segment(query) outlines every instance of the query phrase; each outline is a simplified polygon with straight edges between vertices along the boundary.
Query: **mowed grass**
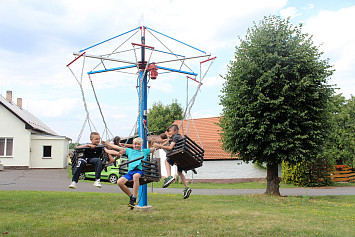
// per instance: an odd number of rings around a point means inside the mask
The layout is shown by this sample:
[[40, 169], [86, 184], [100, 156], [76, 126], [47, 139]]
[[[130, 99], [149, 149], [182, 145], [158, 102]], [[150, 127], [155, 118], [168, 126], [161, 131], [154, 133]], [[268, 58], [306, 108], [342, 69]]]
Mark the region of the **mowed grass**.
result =
[[343, 236], [355, 236], [355, 196], [297, 197], [273, 197], [261, 195], [214, 196], [194, 195], [184, 201], [180, 195], [148, 194], [149, 204], [153, 206], [151, 211], [131, 211], [127, 205], [128, 197], [121, 193], [46, 192], [24, 191], [0, 191], [0, 234], [8, 236]]
[[[266, 191], [267, 184], [266, 180], [262, 180], [264, 181], [260, 181], [241, 183], [189, 183], [188, 186], [193, 189], [265, 189]], [[178, 188], [183, 189], [184, 185], [181, 183], [173, 183], [169, 185], [169, 188]], [[160, 188], [163, 186], [164, 180], [162, 179], [161, 178], [160, 182], [153, 182], [153, 187], [156, 188]], [[280, 184], [280, 188], [295, 188], [296, 186], [292, 184], [286, 184], [281, 182]], [[149, 188], [152, 184], [148, 184]]]
[[[193, 189], [264, 189], [266, 190], [267, 185], [267, 181], [265, 180], [261, 180], [263, 181], [248, 182], [242, 183], [188, 183], [188, 186]], [[149, 189], [150, 188], [152, 184], [154, 188], [162, 188], [164, 181], [162, 178], [159, 182], [153, 182], [148, 184]], [[355, 186], [355, 183], [333, 183], [332, 187], [338, 187]], [[281, 189], [290, 188], [301, 188], [298, 186], [296, 186], [292, 184], [288, 184], [281, 182], [280, 183], [280, 187]], [[173, 188], [184, 189], [184, 185], [181, 183], [176, 182], [169, 185], [169, 188]], [[94, 182], [94, 179], [87, 179], [89, 180], [84, 180], [84, 182]], [[108, 181], [102, 180], [101, 180], [105, 185], [110, 183]], [[116, 184], [110, 184], [112, 185], [118, 185]], [[302, 188], [306, 188], [308, 187], [304, 187]]]
[[[189, 183], [188, 186], [193, 189], [265, 189], [265, 191], [267, 186], [267, 182], [265, 179], [261, 181], [250, 182], [240, 183]], [[344, 183], [334, 183], [333, 182], [332, 187], [340, 187], [355, 186], [355, 183], [348, 183], [342, 182]], [[283, 182], [280, 182], [280, 188], [284, 189], [285, 188], [301, 188], [298, 186], [296, 186], [292, 184], [287, 184]], [[183, 189], [184, 187], [182, 183], [173, 183], [168, 187], [171, 188], [178, 188]], [[159, 181], [161, 182], [153, 182], [153, 187], [157, 188], [161, 188], [163, 184], [163, 179]], [[149, 188], [152, 184], [148, 184]], [[304, 187], [302, 188], [306, 188], [308, 187]]]

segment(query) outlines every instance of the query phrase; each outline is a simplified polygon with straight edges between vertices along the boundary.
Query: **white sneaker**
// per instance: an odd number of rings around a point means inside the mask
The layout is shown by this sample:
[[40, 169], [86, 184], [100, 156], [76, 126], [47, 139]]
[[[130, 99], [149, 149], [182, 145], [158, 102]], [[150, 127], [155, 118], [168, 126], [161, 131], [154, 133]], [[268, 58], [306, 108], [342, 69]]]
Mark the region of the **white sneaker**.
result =
[[69, 188], [74, 189], [78, 188], [77, 187], [77, 184], [74, 180], [70, 185]]
[[93, 185], [94, 186], [100, 188], [102, 187], [100, 181], [101, 180], [96, 180]]

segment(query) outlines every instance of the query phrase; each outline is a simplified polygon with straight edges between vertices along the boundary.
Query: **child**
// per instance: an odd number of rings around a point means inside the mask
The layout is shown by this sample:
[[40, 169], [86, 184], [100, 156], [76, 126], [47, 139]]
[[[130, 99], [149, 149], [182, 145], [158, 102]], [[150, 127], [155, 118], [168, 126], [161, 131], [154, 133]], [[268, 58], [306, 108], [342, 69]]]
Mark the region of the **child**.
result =
[[[121, 190], [129, 196], [130, 200], [128, 206], [134, 209], [137, 199], [139, 187], [139, 180], [143, 175], [142, 159], [128, 164], [128, 173], [122, 177], [118, 179], [117, 183]], [[155, 148], [146, 149], [142, 149], [143, 143], [143, 138], [135, 138], [133, 141], [133, 148], [123, 148], [117, 145], [109, 144], [104, 144], [110, 147], [121, 151], [127, 154], [129, 161], [133, 160], [140, 157], [144, 156], [145, 160], [148, 154], [155, 152]], [[129, 190], [126, 184], [128, 180], [133, 180], [133, 193]]]
[[[154, 143], [154, 147], [157, 148], [161, 148], [166, 150], [168, 155], [171, 152], [175, 145], [178, 140], [182, 139], [182, 137], [178, 132], [178, 126], [174, 124], [169, 126], [167, 130], [169, 134], [170, 137], [168, 146], [163, 144]], [[166, 166], [167, 176], [168, 176], [165, 180], [163, 187], [164, 188], [168, 187], [175, 179], [171, 174], [171, 166], [175, 165], [174, 164], [172, 160], [167, 157], [165, 162]], [[177, 172], [180, 177], [181, 180], [185, 187], [185, 188], [183, 192], [184, 193], [183, 198], [185, 199], [189, 198], [190, 195], [192, 191], [187, 185], [187, 183], [184, 173], [183, 175], [182, 170], [178, 165], [177, 168]]]
[[133, 148], [133, 145], [132, 144], [124, 143], [120, 143], [121, 139], [119, 136], [115, 136], [117, 137], [114, 137], [113, 141], [114, 145], [116, 145], [124, 148], [125, 147]]
[[[84, 154], [86, 158], [83, 158], [79, 159], [72, 178], [72, 182], [69, 187], [69, 188], [76, 189], [79, 178], [79, 176], [82, 170], [86, 165], [87, 163], [95, 165], [95, 181], [93, 185], [94, 186], [100, 188], [102, 187], [100, 182], [100, 178], [102, 169], [102, 162], [100, 158], [98, 157], [100, 157], [102, 153], [102, 149], [101, 147], [97, 147], [97, 145], [99, 145], [101, 139], [99, 133], [93, 131], [90, 135], [91, 144], [87, 144], [78, 146], [77, 148], [81, 148], [88, 147], [92, 148], [90, 150], [86, 150]], [[105, 152], [112, 155], [120, 156], [120, 153], [116, 151], [110, 150], [104, 148], [104, 152]], [[114, 160], [112, 161], [113, 158], [110, 158], [110, 162], [111, 164]]]
[[[121, 139], [119, 136], [115, 136], [113, 140], [113, 144], [121, 147], [126, 147], [133, 148], [133, 145], [131, 144], [120, 143]], [[116, 157], [117, 158], [112, 158], [114, 157], [110, 154], [108, 154], [109, 160], [110, 161], [106, 164], [108, 165], [118, 160], [121, 156], [121, 151], [118, 156], [117, 154]], [[117, 149], [114, 150], [118, 151]], [[111, 148], [109, 149], [114, 149], [112, 148]]]
[[[108, 154], [109, 160], [110, 161], [106, 164], [108, 165], [115, 162], [116, 161], [121, 157], [121, 154], [117, 155], [116, 155], [115, 159], [111, 154]], [[114, 137], [113, 141], [115, 145], [120, 145], [120, 140], [122, 139], [118, 136]]]
[[160, 136], [156, 138], [152, 137], [149, 141], [153, 142], [154, 143], [159, 143], [164, 145], [168, 144], [168, 139], [169, 141], [167, 134], [166, 135], [167, 131], [166, 133], [162, 133], [159, 135]]

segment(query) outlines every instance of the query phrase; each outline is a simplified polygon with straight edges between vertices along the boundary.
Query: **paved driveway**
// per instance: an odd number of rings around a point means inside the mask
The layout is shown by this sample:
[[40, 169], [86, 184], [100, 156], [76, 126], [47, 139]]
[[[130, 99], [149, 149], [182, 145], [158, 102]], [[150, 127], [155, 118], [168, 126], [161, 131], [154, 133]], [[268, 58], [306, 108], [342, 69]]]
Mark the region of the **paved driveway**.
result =
[[[78, 182], [78, 189], [69, 189], [68, 187], [71, 182], [68, 176], [67, 170], [63, 169], [41, 169], [19, 170], [6, 170], [0, 171], [0, 190], [24, 190], [47, 191], [87, 192], [98, 192], [119, 193], [123, 192], [115, 185], [112, 185], [102, 182], [102, 189], [94, 187], [92, 182]], [[355, 195], [355, 186], [351, 187], [323, 188], [303, 188], [281, 189], [280, 190], [281, 195], [285, 195], [298, 196], [303, 195], [316, 196], [339, 195]], [[192, 194], [205, 195], [238, 195], [261, 194], [265, 192], [265, 189], [193, 189]], [[148, 183], [148, 192], [171, 194], [182, 194], [182, 189], [166, 188], [165, 189], [157, 188], [152, 189]]]

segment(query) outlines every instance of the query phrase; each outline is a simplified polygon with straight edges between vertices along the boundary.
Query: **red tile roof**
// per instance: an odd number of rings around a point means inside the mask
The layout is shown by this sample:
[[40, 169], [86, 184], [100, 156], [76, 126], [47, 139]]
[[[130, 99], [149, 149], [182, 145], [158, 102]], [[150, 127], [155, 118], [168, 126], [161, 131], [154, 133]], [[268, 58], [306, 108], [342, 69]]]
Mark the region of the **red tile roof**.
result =
[[[205, 151], [204, 160], [214, 160], [237, 159], [236, 155], [232, 158], [230, 153], [228, 153], [222, 149], [222, 145], [220, 135], [221, 128], [218, 124], [220, 117], [212, 117], [208, 118], [204, 118], [196, 119], [184, 120], [183, 125], [180, 127], [179, 132], [182, 136], [186, 134], [199, 145], [201, 146], [201, 142]], [[173, 123], [179, 126], [182, 120], [178, 120]], [[186, 131], [188, 127], [188, 131]]]

